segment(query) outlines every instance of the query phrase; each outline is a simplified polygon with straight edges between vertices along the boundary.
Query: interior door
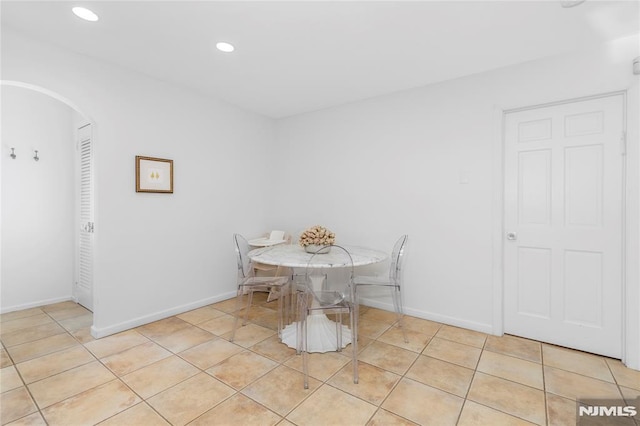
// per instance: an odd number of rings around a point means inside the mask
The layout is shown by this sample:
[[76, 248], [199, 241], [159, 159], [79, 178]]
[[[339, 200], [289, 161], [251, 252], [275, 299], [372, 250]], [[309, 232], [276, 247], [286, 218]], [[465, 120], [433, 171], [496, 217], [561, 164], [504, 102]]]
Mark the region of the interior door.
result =
[[75, 289], [75, 296], [80, 304], [93, 311], [93, 287], [92, 283], [93, 273], [94, 206], [93, 187], [93, 156], [92, 133], [91, 125], [89, 124], [78, 129], [79, 176], [79, 220], [77, 272], [77, 279]]
[[505, 113], [505, 172], [504, 329], [508, 333], [620, 359], [622, 348], [622, 233], [624, 129], [624, 100], [621, 94], [544, 107]]

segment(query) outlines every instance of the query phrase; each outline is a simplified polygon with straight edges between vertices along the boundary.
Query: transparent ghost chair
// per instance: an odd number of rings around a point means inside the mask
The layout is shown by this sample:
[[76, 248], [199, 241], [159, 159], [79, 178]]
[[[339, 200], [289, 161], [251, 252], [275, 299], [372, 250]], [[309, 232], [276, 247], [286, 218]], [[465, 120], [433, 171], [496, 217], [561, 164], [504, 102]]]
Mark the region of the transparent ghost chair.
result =
[[[298, 308], [299, 314], [297, 343], [299, 352], [303, 354], [304, 388], [308, 389], [308, 352], [325, 352], [333, 348], [337, 351], [341, 351], [347, 344], [351, 343], [354, 383], [358, 383], [357, 343], [357, 307], [354, 301], [352, 281], [354, 273], [353, 260], [349, 252], [344, 247], [332, 245], [328, 254], [322, 253], [322, 248], [311, 256], [305, 271], [305, 281], [303, 291], [298, 294]], [[348, 315], [349, 326], [343, 325], [343, 315]], [[324, 349], [314, 349], [320, 347]]]
[[239, 311], [241, 308], [244, 295], [247, 294], [247, 301], [242, 326], [246, 325], [248, 318], [249, 311], [251, 307], [254, 291], [271, 291], [276, 290], [279, 292], [278, 303], [278, 335], [281, 335], [283, 324], [283, 303], [283, 299], [286, 298], [289, 291], [289, 276], [256, 276], [254, 266], [248, 256], [250, 246], [245, 238], [241, 235], [236, 233], [233, 237], [234, 239], [237, 262], [237, 283], [236, 316], [230, 341], [233, 342], [239, 321]]
[[[291, 244], [291, 235], [282, 230], [274, 230], [269, 233], [264, 234], [263, 238], [258, 238], [254, 240], [248, 240], [250, 248], [257, 248], [280, 244]], [[276, 265], [269, 265], [257, 262], [253, 262], [254, 271], [256, 276], [291, 276], [293, 273], [290, 268]], [[270, 302], [277, 299], [280, 295], [279, 289], [275, 288], [268, 293], [267, 302]], [[285, 309], [285, 321], [288, 321], [290, 313], [290, 306], [286, 306]], [[291, 303], [291, 298], [287, 298], [288, 305]], [[254, 245], [257, 241], [260, 244]]]
[[353, 280], [354, 286], [355, 300], [358, 301], [358, 288], [366, 286], [376, 286], [390, 288], [394, 307], [397, 316], [398, 325], [401, 329], [405, 343], [409, 343], [403, 321], [404, 312], [403, 309], [401, 292], [402, 282], [402, 268], [405, 249], [408, 239], [408, 235], [402, 235], [397, 241], [394, 246], [391, 256], [388, 276], [355, 276]]

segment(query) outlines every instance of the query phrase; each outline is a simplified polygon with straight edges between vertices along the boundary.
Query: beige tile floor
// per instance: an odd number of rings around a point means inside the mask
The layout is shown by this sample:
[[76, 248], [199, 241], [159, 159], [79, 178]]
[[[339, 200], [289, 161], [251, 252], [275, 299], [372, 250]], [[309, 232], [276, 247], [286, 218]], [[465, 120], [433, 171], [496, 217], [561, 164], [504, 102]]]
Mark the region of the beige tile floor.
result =
[[575, 425], [575, 399], [584, 397], [636, 399], [640, 394], [640, 372], [626, 368], [618, 361], [511, 336], [498, 337], [406, 316], [409, 343], [404, 343], [392, 313], [363, 306], [360, 321], [359, 385], [353, 384], [350, 363], [350, 346], [341, 353], [311, 354], [309, 390], [302, 389], [301, 357], [278, 341], [276, 330], [276, 302], [266, 303], [266, 297], [257, 294], [248, 325], [238, 330], [234, 344], [228, 341], [233, 323], [234, 300], [225, 301], [95, 341], [89, 334], [92, 314], [72, 301], [0, 315], [0, 354], [1, 424], [22, 425], [233, 425], [521, 425], [529, 424]]

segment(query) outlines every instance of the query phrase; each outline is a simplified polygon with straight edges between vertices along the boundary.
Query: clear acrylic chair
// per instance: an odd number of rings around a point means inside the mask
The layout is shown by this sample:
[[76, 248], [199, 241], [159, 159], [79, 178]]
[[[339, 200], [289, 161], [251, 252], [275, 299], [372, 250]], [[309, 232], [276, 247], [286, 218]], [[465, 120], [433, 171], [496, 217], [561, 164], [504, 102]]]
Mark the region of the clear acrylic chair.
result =
[[245, 293], [247, 294], [247, 301], [242, 326], [246, 325], [248, 318], [249, 311], [251, 307], [254, 291], [270, 291], [277, 288], [279, 292], [278, 303], [278, 335], [281, 335], [283, 324], [283, 299], [286, 298], [289, 290], [289, 276], [256, 276], [254, 267], [248, 256], [249, 249], [249, 245], [246, 239], [241, 235], [236, 233], [233, 237], [234, 239], [237, 262], [237, 282], [236, 315], [233, 329], [230, 341], [233, 342], [238, 327], [240, 311]]
[[[274, 265], [270, 265], [254, 262], [253, 266], [256, 276], [291, 276], [292, 273], [290, 268]], [[270, 241], [281, 241], [285, 244], [291, 244], [291, 235], [282, 230], [274, 230], [269, 233], [264, 234], [263, 239]], [[270, 290], [267, 300], [269, 302], [279, 297], [279, 293], [278, 289]], [[289, 315], [287, 306], [285, 317], [288, 319]], [[251, 246], [251, 240], [249, 240], [250, 244], [250, 248], [263, 247], [261, 246]]]
[[[319, 339], [335, 333], [335, 351], [341, 351], [343, 347], [343, 341], [345, 332], [350, 335], [353, 367], [354, 383], [358, 383], [357, 342], [357, 317], [352, 282], [354, 274], [353, 260], [349, 252], [343, 247], [332, 244], [330, 254], [321, 254], [317, 252], [310, 257], [305, 273], [305, 285], [303, 290], [298, 296], [298, 308], [299, 312], [297, 341], [298, 351], [303, 353], [304, 388], [308, 390], [308, 354], [310, 350], [310, 339]], [[343, 317], [346, 313], [349, 317], [349, 328], [343, 325]], [[332, 267], [320, 267], [327, 264], [327, 256], [331, 256]], [[332, 315], [333, 321], [327, 319], [326, 314]]]
[[405, 343], [408, 343], [408, 340], [405, 328], [403, 324], [403, 318], [404, 314], [401, 294], [402, 280], [402, 268], [404, 253], [408, 239], [408, 235], [402, 235], [395, 244], [391, 255], [389, 271], [388, 277], [368, 276], [355, 276], [353, 280], [354, 286], [354, 292], [356, 297], [355, 301], [357, 302], [358, 292], [359, 287], [368, 286], [373, 286], [386, 287], [391, 290], [394, 309], [397, 315], [398, 326], [401, 328]]

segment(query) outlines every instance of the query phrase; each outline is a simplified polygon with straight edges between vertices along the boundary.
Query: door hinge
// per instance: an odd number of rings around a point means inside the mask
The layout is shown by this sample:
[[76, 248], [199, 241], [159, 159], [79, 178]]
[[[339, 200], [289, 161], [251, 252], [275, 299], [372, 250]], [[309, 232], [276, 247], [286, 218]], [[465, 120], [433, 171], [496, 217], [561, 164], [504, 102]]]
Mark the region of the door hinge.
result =
[[624, 156], [626, 155], [627, 151], [627, 141], [626, 132], [623, 131], [621, 135], [620, 141], [620, 145], [621, 155]]

